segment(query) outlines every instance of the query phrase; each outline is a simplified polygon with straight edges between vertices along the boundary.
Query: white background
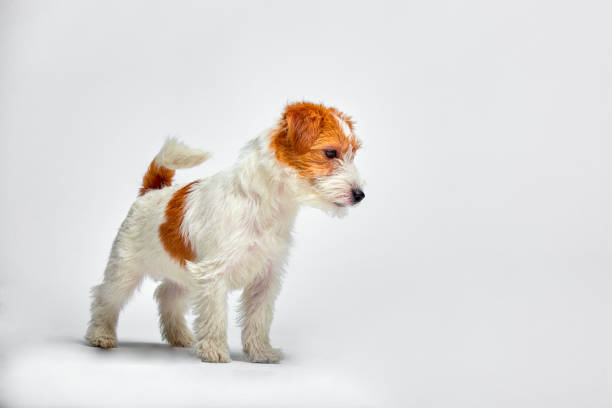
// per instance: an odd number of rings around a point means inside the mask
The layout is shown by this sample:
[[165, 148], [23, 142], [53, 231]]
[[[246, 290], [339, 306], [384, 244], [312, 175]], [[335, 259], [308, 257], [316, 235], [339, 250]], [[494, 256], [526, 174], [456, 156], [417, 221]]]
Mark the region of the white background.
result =
[[[3, 192], [0, 207], [0, 406], [197, 406], [566, 407], [609, 407], [612, 403], [612, 30], [610, 1], [531, 1], [295, 2], [180, 2], [66, 1], [38, 2], [0, 0], [0, 183]], [[230, 325], [230, 347], [235, 361], [226, 365], [203, 364], [188, 350], [170, 348], [159, 341], [152, 282], [146, 282], [120, 317], [118, 349], [103, 351], [87, 347], [82, 340], [88, 318], [89, 288], [100, 281], [113, 236], [136, 195], [142, 174], [168, 134], [214, 153], [214, 159], [200, 167], [177, 173], [180, 182], [213, 174], [233, 162], [241, 145], [277, 120], [285, 103], [303, 99], [328, 103], [354, 116], [364, 145], [356, 160], [367, 183], [364, 204], [339, 221], [309, 208], [301, 212], [295, 230], [295, 242], [272, 330], [272, 340], [288, 357], [279, 365], [255, 365], [244, 362], [235, 325]]]

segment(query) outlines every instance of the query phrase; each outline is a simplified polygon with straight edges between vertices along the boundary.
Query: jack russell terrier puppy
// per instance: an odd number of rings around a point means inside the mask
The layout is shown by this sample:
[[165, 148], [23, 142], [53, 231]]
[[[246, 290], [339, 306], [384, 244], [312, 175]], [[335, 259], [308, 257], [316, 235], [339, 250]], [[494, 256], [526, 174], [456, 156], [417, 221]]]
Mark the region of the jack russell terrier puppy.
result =
[[[242, 288], [240, 316], [243, 349], [250, 362], [273, 363], [281, 361], [282, 353], [270, 345], [269, 333], [275, 300], [280, 289], [283, 268], [291, 241], [291, 233], [299, 207], [303, 204], [315, 206], [335, 215], [344, 215], [349, 207], [361, 202], [365, 196], [353, 159], [361, 144], [353, 132], [353, 121], [337, 109], [317, 104], [303, 102], [288, 105], [276, 125], [248, 143], [232, 168], [210, 177], [182, 185], [171, 185], [175, 170], [199, 165], [210, 156], [205, 152], [190, 148], [174, 139], [168, 139], [144, 176], [140, 193], [122, 224], [113, 245], [102, 283], [92, 289], [91, 319], [85, 338], [94, 346], [109, 348], [116, 347], [116, 327], [120, 310], [146, 275], [162, 282], [154, 292], [158, 302], [162, 337], [175, 347], [193, 347], [197, 356], [207, 362], [231, 362], [226, 337], [228, 292]], [[183, 316], [191, 305], [196, 315], [194, 326], [195, 339]]]

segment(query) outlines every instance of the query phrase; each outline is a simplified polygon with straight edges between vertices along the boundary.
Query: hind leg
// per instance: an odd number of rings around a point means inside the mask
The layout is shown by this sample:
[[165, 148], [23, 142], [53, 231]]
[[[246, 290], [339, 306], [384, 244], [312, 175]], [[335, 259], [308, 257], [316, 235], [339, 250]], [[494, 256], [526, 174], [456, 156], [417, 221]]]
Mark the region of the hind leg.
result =
[[91, 318], [87, 332], [86, 339], [94, 346], [105, 348], [111, 348], [116, 346], [116, 327], [120, 311], [130, 297], [141, 282], [143, 277], [143, 273], [137, 269], [124, 262], [111, 259], [105, 272], [105, 277], [103, 283], [92, 288]]
[[193, 341], [193, 336], [187, 324], [184, 316], [189, 306], [189, 294], [187, 288], [169, 280], [165, 280], [156, 288], [155, 295], [159, 306], [160, 326], [162, 338], [175, 347], [190, 347]]

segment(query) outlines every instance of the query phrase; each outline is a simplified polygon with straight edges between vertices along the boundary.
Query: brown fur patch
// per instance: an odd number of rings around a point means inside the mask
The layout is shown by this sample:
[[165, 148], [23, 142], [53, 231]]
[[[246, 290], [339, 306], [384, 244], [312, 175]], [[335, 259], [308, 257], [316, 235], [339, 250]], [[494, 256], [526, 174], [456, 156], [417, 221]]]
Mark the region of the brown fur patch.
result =
[[[352, 133], [354, 124], [350, 117], [334, 108], [328, 108], [322, 105], [304, 102], [291, 104], [287, 106], [276, 130], [272, 136], [271, 147], [279, 161], [297, 170], [299, 175], [308, 179], [332, 174], [338, 161], [326, 158], [325, 149], [335, 149], [341, 159], [351, 147], [353, 152], [360, 148], [360, 143]], [[345, 136], [335, 116], [345, 121], [351, 130], [351, 135]]]
[[142, 186], [139, 191], [139, 195], [143, 195], [150, 190], [156, 189], [160, 189], [167, 186], [171, 185], [175, 172], [175, 170], [169, 169], [165, 167], [159, 165], [153, 160], [150, 165], [144, 177], [143, 176]]
[[178, 190], [173, 194], [166, 207], [165, 216], [165, 222], [159, 226], [159, 233], [160, 239], [165, 249], [171, 257], [175, 259], [183, 266], [185, 265], [187, 260], [192, 261], [195, 259], [195, 253], [188, 239], [181, 232], [181, 228], [183, 221], [185, 210], [186, 199], [192, 187], [197, 181], [190, 183]]

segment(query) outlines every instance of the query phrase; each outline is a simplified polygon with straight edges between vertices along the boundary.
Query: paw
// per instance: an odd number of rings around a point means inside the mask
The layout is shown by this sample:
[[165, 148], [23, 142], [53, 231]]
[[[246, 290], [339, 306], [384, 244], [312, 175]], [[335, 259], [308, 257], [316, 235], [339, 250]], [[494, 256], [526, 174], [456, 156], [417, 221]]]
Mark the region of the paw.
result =
[[228, 346], [225, 342], [217, 342], [206, 339], [198, 341], [195, 345], [194, 348], [196, 354], [201, 360], [205, 362], [218, 363], [226, 363], [231, 362]]
[[194, 338], [192, 332], [188, 328], [184, 328], [180, 330], [170, 331], [164, 331], [163, 337], [168, 343], [175, 347], [189, 347], [193, 344]]
[[89, 341], [92, 346], [99, 347], [104, 349], [115, 348], [117, 340], [115, 335], [112, 331], [103, 328], [99, 326], [90, 326], [86, 335], [86, 339]]
[[283, 357], [282, 352], [278, 349], [273, 348], [269, 346], [251, 347], [244, 350], [246, 354], [248, 361], [255, 363], [277, 363], [281, 361]]

